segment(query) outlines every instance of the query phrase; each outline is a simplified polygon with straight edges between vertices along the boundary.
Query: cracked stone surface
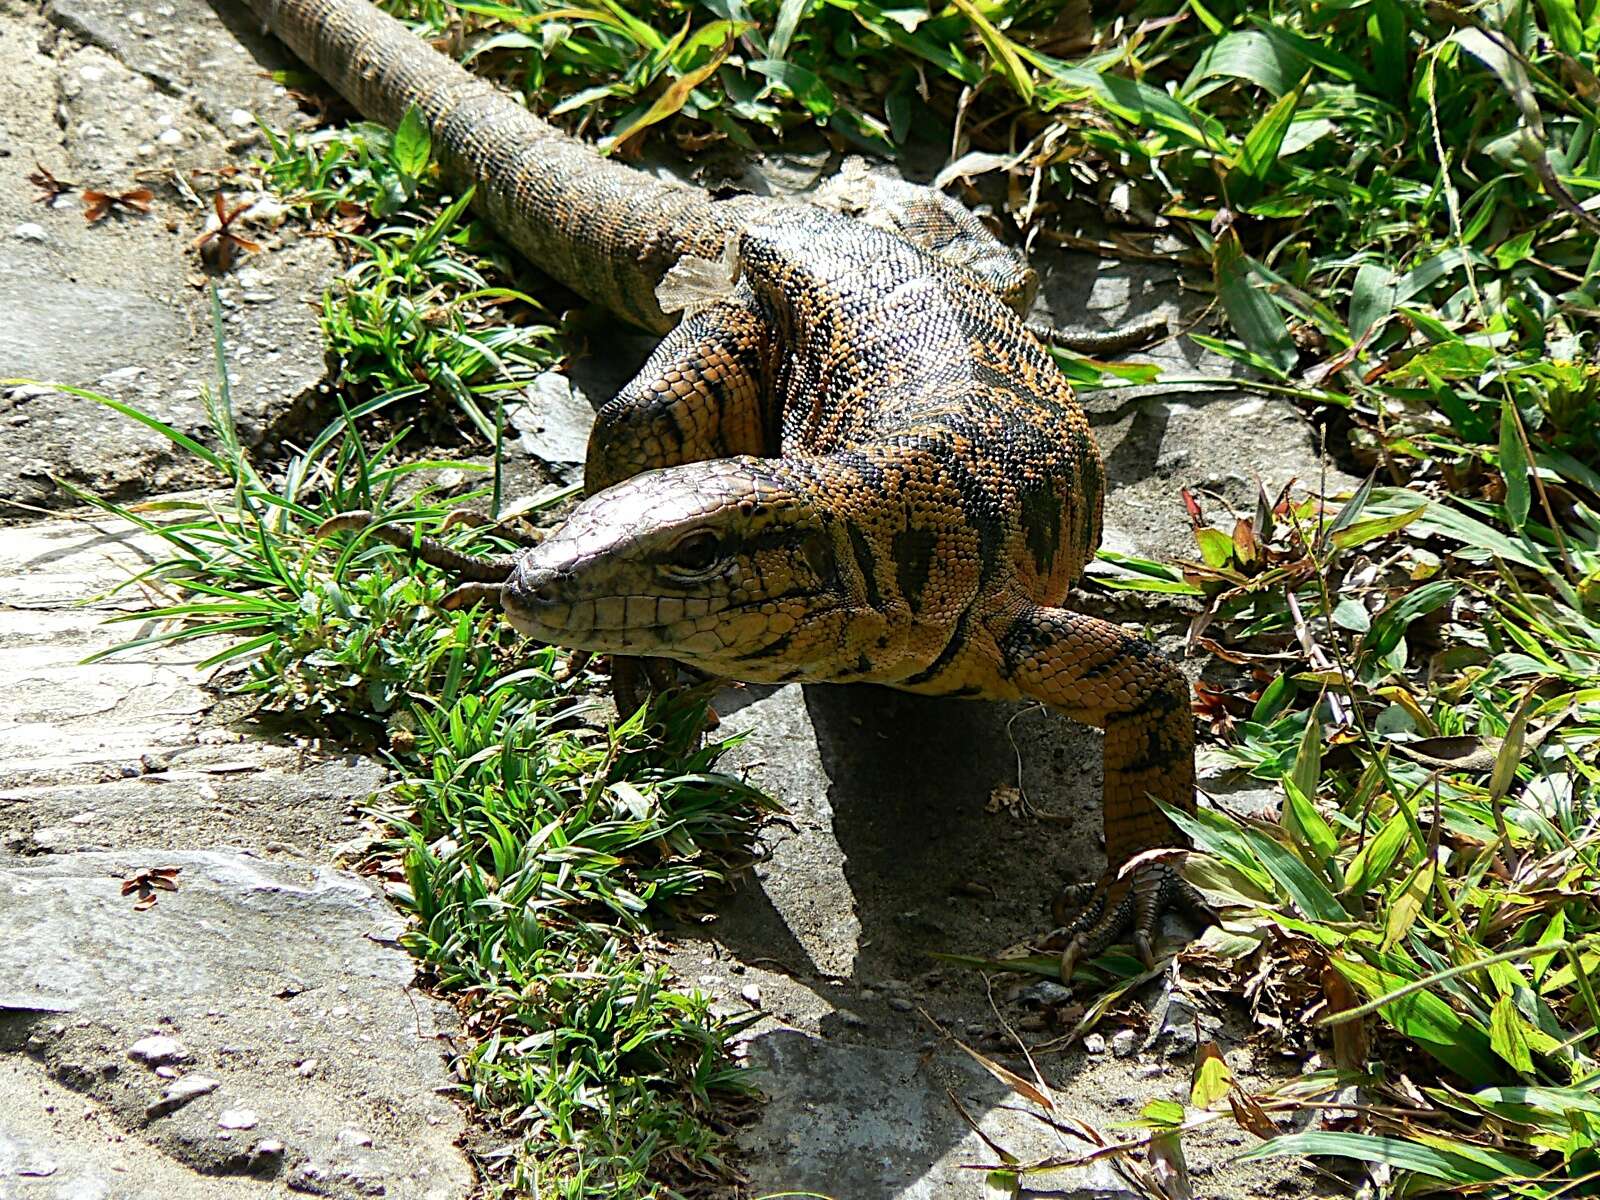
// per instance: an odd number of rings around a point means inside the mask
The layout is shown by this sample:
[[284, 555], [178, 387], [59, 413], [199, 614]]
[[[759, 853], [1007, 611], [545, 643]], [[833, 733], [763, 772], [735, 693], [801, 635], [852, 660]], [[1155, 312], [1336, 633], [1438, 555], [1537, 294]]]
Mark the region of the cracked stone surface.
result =
[[[262, 1192], [455, 1200], [471, 1189], [472, 1171], [456, 1143], [466, 1129], [461, 1111], [447, 1096], [454, 1011], [411, 988], [415, 962], [396, 942], [404, 920], [365, 880], [337, 865], [339, 846], [357, 831], [348, 806], [369, 796], [385, 778], [376, 764], [309, 745], [291, 745], [215, 723], [197, 663], [207, 647], [150, 647], [86, 667], [81, 659], [142, 629], [102, 623], [135, 603], [134, 596], [81, 605], [148, 564], [160, 548], [148, 539], [87, 519], [0, 528], [0, 668], [12, 685], [0, 692], [0, 1197], [210, 1197]], [[142, 909], [123, 884], [153, 870], [174, 871], [175, 888]], [[246, 1128], [221, 1116], [247, 1109], [256, 1118]]]
[[[299, 122], [293, 101], [261, 74], [262, 67], [213, 8], [199, 0], [164, 0], [139, 10], [103, 0], [54, 0], [45, 10], [8, 0], [0, 5], [0, 112], [6, 113], [6, 157], [0, 157], [0, 367], [0, 497], [28, 507], [59, 507], [73, 500], [50, 476], [117, 498], [193, 485], [193, 466], [173, 458], [164, 439], [90, 401], [43, 385], [54, 383], [87, 388], [135, 405], [190, 434], [205, 428], [203, 390], [215, 386], [211, 311], [191, 241], [201, 232], [212, 194], [225, 185], [213, 172], [259, 152], [253, 112], [282, 126]], [[236, 421], [246, 445], [272, 438], [315, 393], [326, 375], [315, 304], [334, 272], [334, 253], [326, 240], [283, 238], [277, 229], [252, 227], [268, 250], [221, 283]], [[37, 164], [81, 186], [119, 192], [142, 185], [155, 193], [150, 214], [114, 215], [89, 225], [77, 193], [45, 206], [26, 176]], [[6, 379], [37, 380], [35, 386], [5, 386]]]

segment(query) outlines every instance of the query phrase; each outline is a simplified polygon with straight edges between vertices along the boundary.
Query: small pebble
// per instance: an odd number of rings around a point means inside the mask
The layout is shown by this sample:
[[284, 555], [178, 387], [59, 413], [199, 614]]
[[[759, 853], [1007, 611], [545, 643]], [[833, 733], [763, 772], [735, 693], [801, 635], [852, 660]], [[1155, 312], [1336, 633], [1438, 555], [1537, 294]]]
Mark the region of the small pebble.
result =
[[181, 145], [184, 140], [184, 133], [179, 129], [172, 126], [163, 130], [157, 137], [156, 142], [166, 146], [174, 146]]
[[347, 1147], [370, 1147], [374, 1143], [371, 1135], [359, 1129], [347, 1127], [337, 1132], [335, 1141], [340, 1145]]
[[245, 128], [254, 124], [254, 119], [248, 110], [236, 108], [230, 112], [227, 119], [229, 124], [237, 128]]
[[1118, 1031], [1111, 1040], [1112, 1053], [1119, 1058], [1127, 1058], [1132, 1056], [1137, 1049], [1138, 1036], [1134, 1030], [1124, 1029]]
[[1094, 1055], [1103, 1054], [1107, 1048], [1106, 1038], [1098, 1033], [1090, 1033], [1083, 1039], [1083, 1048], [1086, 1053]]
[[257, 1114], [252, 1110], [240, 1108], [236, 1109], [231, 1108], [223, 1110], [219, 1115], [217, 1123], [219, 1128], [227, 1130], [246, 1130], [255, 1128], [259, 1121]]
[[740, 996], [750, 1005], [757, 1008], [761, 1007], [761, 993], [758, 985], [751, 983], [740, 989]]
[[184, 1061], [189, 1057], [187, 1050], [177, 1039], [164, 1035], [151, 1035], [138, 1040], [127, 1049], [127, 1057], [153, 1066]]
[[1072, 999], [1073, 994], [1071, 989], [1058, 982], [1051, 980], [1041, 980], [1021, 989], [1017, 995], [1022, 1002], [1046, 1005], [1055, 1005], [1065, 1003]]
[[900, 1012], [909, 1012], [913, 1010], [914, 1006], [910, 1000], [898, 996], [889, 998], [888, 1003], [890, 1008]]
[[14, 237], [20, 240], [42, 243], [48, 241], [48, 233], [42, 225], [34, 222], [24, 222], [15, 226], [12, 232]]

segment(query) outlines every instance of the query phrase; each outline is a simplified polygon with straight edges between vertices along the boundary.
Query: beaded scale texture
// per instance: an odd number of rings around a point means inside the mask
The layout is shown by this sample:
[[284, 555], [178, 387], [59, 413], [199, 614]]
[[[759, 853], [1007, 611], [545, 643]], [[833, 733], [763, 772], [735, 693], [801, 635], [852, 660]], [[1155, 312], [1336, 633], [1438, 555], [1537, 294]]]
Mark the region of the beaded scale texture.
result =
[[1099, 543], [1104, 477], [1100, 456], [1070, 386], [1022, 320], [1035, 285], [1028, 267], [957, 202], [932, 190], [857, 172], [810, 205], [749, 196], [720, 199], [601, 158], [433, 50], [363, 0], [250, 0], [262, 22], [371, 119], [395, 125], [413, 105], [422, 112], [445, 170], [472, 182], [489, 221], [534, 265], [633, 324], [667, 335], [637, 377], [600, 412], [589, 444], [585, 498], [562, 527], [517, 558], [499, 594], [509, 620], [533, 638], [574, 649], [671, 660], [746, 682], [871, 682], [917, 692], [991, 699], [1031, 698], [1104, 731], [1104, 819], [1108, 872], [1060, 936], [1065, 977], [1078, 959], [1130, 934], [1146, 958], [1156, 918], [1172, 902], [1198, 899], [1167, 864], [1146, 860], [1117, 875], [1132, 856], [1181, 841], [1150, 797], [1185, 811], [1194, 807], [1194, 733], [1186, 679], [1146, 641], [1109, 622], [1060, 607]]

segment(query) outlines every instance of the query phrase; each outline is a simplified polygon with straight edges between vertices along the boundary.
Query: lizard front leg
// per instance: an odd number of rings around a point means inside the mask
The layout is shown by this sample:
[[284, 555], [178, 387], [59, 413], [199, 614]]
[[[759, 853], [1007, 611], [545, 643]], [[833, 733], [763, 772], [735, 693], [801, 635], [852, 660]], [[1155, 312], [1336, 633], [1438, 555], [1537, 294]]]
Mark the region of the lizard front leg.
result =
[[1181, 836], [1155, 804], [1155, 798], [1178, 810], [1194, 810], [1194, 732], [1187, 681], [1174, 665], [1147, 642], [1106, 621], [1057, 608], [1029, 606], [999, 632], [998, 641], [1010, 682], [1024, 695], [1035, 698], [1075, 719], [1105, 730], [1103, 822], [1108, 869], [1074, 918], [1057, 901], [1057, 917], [1066, 928], [1060, 976], [1068, 982], [1076, 963], [1130, 934], [1143, 960], [1152, 962], [1151, 939], [1160, 914], [1175, 902], [1199, 912], [1206, 908], [1198, 893], [1166, 863], [1146, 862], [1119, 878], [1120, 868], [1143, 850], [1182, 844]]
[[735, 297], [688, 316], [660, 345], [632, 381], [599, 411], [588, 443], [585, 478], [585, 493], [591, 495], [644, 471], [743, 454], [767, 453], [764, 415], [772, 352], [770, 326], [752, 298]]
[[[686, 317], [660, 345], [634, 379], [599, 412], [588, 442], [584, 489], [589, 496], [644, 471], [737, 455], [764, 453], [771, 337], [768, 323], [749, 296], [736, 296]], [[667, 660], [612, 656], [613, 690], [619, 709], [628, 714], [642, 703], [642, 682], [659, 691], [671, 685], [676, 673]]]

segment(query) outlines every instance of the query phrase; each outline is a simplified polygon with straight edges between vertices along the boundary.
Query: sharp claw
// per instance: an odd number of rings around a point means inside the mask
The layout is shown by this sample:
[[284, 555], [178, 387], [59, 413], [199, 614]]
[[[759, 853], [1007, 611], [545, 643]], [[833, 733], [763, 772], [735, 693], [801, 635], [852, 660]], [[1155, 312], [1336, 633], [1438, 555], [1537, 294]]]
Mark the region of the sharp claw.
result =
[[1205, 899], [1202, 893], [1174, 870], [1176, 885], [1173, 896], [1185, 909], [1192, 918], [1206, 926], [1219, 923], [1220, 917]]
[[1083, 945], [1081, 935], [1072, 937], [1060, 956], [1059, 975], [1060, 981], [1065, 985], [1070, 986], [1074, 972], [1083, 954]]
[[1137, 930], [1134, 935], [1134, 943], [1137, 954], [1146, 969], [1154, 969], [1155, 961], [1151, 937], [1149, 933], [1143, 930]]
[[1093, 915], [1089, 911], [1098, 885], [1089, 883], [1067, 884], [1052, 902], [1052, 914], [1057, 924], [1075, 931], [1086, 918], [1093, 920]]
[[[1118, 940], [1129, 940], [1147, 969], [1155, 966], [1154, 938], [1161, 913], [1177, 905], [1189, 910], [1206, 922], [1216, 919], [1203, 897], [1168, 864], [1156, 862], [1139, 866], [1128, 879], [1103, 879], [1099, 885], [1076, 885], [1064, 889], [1052, 908], [1062, 928], [1059, 935], [1068, 939], [1061, 955], [1060, 977], [1067, 984], [1074, 969], [1085, 957], [1098, 953]], [[1075, 913], [1070, 909], [1074, 903], [1082, 904]]]

